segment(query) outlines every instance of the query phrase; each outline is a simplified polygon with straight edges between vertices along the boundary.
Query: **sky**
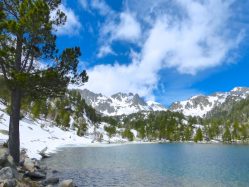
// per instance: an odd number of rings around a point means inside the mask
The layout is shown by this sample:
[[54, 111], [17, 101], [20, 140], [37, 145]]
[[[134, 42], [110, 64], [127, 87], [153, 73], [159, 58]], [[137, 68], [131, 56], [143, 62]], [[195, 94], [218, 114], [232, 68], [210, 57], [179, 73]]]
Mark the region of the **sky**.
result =
[[173, 0], [63, 0], [60, 8], [67, 16], [67, 21], [65, 25], [56, 28], [57, 44], [60, 49], [68, 47], [80, 46], [82, 54], [80, 58], [79, 70], [86, 69], [90, 79], [82, 88], [86, 88], [96, 93], [101, 93], [108, 96], [118, 92], [137, 93], [146, 100], [154, 100], [167, 106], [176, 101], [187, 99], [193, 95], [210, 94], [220, 91], [228, 91], [238, 86], [249, 87], [249, 4], [249, 0]]

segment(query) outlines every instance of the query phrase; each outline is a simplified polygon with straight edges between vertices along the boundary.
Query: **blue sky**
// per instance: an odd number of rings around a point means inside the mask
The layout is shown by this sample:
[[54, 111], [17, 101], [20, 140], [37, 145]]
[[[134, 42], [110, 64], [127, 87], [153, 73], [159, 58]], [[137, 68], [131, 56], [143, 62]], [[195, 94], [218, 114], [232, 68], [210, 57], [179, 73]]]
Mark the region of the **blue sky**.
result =
[[131, 92], [136, 93], [148, 100], [154, 100], [166, 105], [178, 100], [186, 99], [197, 94], [209, 94], [219, 91], [228, 91], [237, 86], [249, 86], [249, 16], [249, 0], [225, 0], [141, 0], [137, 1], [133, 0], [64, 0], [60, 8], [67, 14], [68, 20], [64, 26], [57, 28], [58, 46], [62, 49], [66, 47], [80, 46], [82, 53], [80, 60], [80, 69], [86, 69], [91, 79], [83, 86], [94, 92], [110, 95], [119, 92]]

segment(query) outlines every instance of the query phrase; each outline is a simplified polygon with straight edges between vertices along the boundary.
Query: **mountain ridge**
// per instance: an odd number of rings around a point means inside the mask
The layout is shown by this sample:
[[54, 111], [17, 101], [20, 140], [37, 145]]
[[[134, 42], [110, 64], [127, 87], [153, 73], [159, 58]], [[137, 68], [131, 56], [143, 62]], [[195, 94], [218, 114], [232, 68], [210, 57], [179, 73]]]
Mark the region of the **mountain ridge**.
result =
[[92, 106], [98, 113], [108, 116], [127, 115], [143, 111], [164, 111], [169, 110], [175, 112], [182, 112], [184, 115], [189, 116], [205, 117], [208, 113], [212, 113], [212, 110], [219, 108], [222, 104], [234, 102], [239, 101], [246, 98], [249, 94], [249, 88], [245, 87], [236, 87], [231, 90], [226, 92], [216, 92], [212, 94], [206, 95], [195, 95], [186, 100], [173, 102], [168, 109], [160, 103], [153, 101], [146, 101], [137, 94], [131, 93], [123, 93], [119, 92], [108, 97], [100, 93], [95, 93], [87, 89], [78, 90], [83, 98], [84, 98], [87, 104]]
[[107, 116], [126, 115], [142, 111], [163, 111], [168, 110], [161, 104], [153, 101], [149, 101], [147, 102], [137, 94], [129, 93], [123, 93], [119, 92], [110, 96], [110, 97], [104, 95], [100, 93], [97, 94], [87, 89], [82, 89], [84, 90], [78, 90], [81, 95], [85, 100], [87, 104], [92, 106], [98, 112], [102, 114]]
[[211, 113], [213, 109], [221, 107], [223, 103], [230, 103], [239, 101], [246, 98], [249, 94], [249, 88], [245, 87], [236, 87], [231, 90], [226, 92], [216, 92], [212, 94], [208, 95], [201, 95], [193, 96], [187, 100], [174, 102], [169, 108], [169, 110], [176, 112], [182, 112], [184, 115], [189, 116], [194, 116], [205, 117], [207, 113]]

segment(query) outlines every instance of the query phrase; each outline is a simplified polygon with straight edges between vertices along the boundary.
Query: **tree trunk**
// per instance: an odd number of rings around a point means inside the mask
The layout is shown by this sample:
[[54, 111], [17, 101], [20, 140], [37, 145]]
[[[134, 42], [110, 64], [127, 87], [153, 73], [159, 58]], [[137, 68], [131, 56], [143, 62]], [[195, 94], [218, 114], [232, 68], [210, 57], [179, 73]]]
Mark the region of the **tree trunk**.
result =
[[13, 158], [15, 163], [18, 164], [19, 164], [20, 156], [20, 147], [19, 128], [20, 111], [21, 105], [21, 90], [18, 88], [11, 90], [11, 110], [9, 126], [9, 150], [10, 154]]

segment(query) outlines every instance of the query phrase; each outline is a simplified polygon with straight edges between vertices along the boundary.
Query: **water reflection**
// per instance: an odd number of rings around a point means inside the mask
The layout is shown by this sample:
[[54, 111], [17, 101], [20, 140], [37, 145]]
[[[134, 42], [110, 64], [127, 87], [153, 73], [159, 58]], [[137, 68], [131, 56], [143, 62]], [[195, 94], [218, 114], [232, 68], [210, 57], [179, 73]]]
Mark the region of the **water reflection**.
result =
[[248, 186], [249, 182], [249, 146], [217, 145], [185, 144], [149, 144], [143, 145], [127, 145], [111, 147], [98, 147], [64, 148], [50, 158], [46, 160], [46, 164], [60, 172], [56, 174], [66, 179], [73, 178], [78, 186], [168, 186]]

